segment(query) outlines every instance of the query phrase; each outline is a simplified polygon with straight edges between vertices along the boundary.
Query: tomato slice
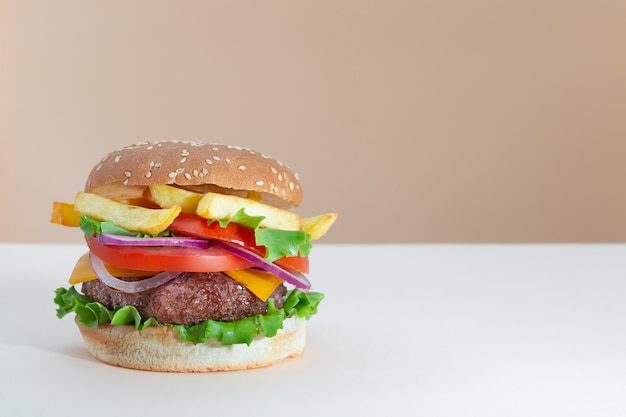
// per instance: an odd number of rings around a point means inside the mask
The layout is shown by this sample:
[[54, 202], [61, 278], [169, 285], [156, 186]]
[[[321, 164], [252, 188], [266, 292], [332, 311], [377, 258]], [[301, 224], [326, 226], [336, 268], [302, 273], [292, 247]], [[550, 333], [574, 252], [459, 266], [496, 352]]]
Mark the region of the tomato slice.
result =
[[288, 269], [290, 268], [305, 274], [309, 273], [309, 257], [293, 256], [295, 257], [284, 257], [274, 261], [274, 263], [284, 268]]
[[259, 251], [264, 249], [260, 247], [257, 247], [253, 229], [234, 223], [230, 223], [225, 227], [221, 227], [219, 222], [213, 222], [209, 224], [207, 220], [199, 216], [185, 213], [180, 213], [168, 228], [171, 231], [184, 235], [204, 238], [209, 239], [215, 239], [227, 241], [240, 244], [248, 248], [252, 248]]
[[[261, 246], [256, 246], [256, 241], [253, 229], [234, 223], [230, 223], [225, 227], [221, 227], [218, 222], [213, 222], [208, 225], [207, 219], [192, 214], [180, 213], [168, 229], [182, 235], [198, 237], [209, 239], [215, 239], [227, 241], [239, 244], [262, 255], [265, 255], [265, 248]], [[303, 273], [309, 273], [309, 262], [307, 257], [293, 256], [295, 257], [284, 257], [273, 262], [284, 268], [290, 268]]]
[[99, 242], [94, 238], [87, 238], [87, 244], [92, 252], [106, 263], [117, 267], [137, 270], [152, 271], [208, 272], [218, 272], [232, 270], [246, 269], [254, 266], [252, 263], [216, 246], [205, 249], [178, 247], [150, 247], [105, 245]]

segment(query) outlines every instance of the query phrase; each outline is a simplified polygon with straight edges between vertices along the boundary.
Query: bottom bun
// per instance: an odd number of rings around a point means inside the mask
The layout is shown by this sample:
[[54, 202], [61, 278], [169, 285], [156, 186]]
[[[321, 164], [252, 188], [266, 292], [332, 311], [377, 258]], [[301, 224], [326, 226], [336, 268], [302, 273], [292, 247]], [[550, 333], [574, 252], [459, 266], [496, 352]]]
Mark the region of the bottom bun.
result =
[[168, 326], [150, 326], [139, 332], [133, 325], [100, 325], [96, 328], [89, 328], [76, 321], [89, 353], [101, 361], [118, 366], [135, 369], [168, 372], [202, 372], [242, 370], [269, 366], [286, 358], [300, 356], [304, 350], [306, 335], [305, 319], [292, 317], [284, 320], [282, 329], [273, 338], [267, 338], [261, 335], [257, 336], [250, 345], [240, 344], [224, 346], [215, 340], [211, 339], [205, 343], [196, 344], [181, 341], [177, 331]]

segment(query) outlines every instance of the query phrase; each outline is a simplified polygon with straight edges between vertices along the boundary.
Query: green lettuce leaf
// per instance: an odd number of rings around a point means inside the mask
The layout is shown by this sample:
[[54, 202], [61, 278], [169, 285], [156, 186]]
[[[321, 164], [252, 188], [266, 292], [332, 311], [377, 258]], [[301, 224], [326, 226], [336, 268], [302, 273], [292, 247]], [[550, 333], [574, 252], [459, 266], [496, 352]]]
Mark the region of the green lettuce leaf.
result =
[[119, 227], [109, 220], [102, 222], [94, 219], [88, 215], [83, 215], [79, 222], [79, 226], [82, 231], [88, 236], [92, 236], [96, 233], [104, 233], [124, 235], [131, 236], [135, 236], [137, 232], [133, 232]]
[[222, 228], [225, 228], [230, 222], [235, 223], [254, 229], [258, 228], [260, 224], [265, 218], [265, 216], [250, 216], [246, 214], [242, 207], [230, 220], [219, 220], [219, 223]]
[[[265, 257], [268, 262], [272, 262], [283, 257], [301, 256], [305, 257], [309, 255], [312, 247], [311, 242], [311, 235], [302, 230], [298, 231], [264, 228], [258, 227], [265, 217], [263, 216], [248, 216], [242, 207], [230, 220], [220, 220], [219, 223], [222, 228], [226, 227], [230, 223], [236, 223], [254, 229], [255, 233], [255, 241], [257, 245], [266, 247], [266, 252]], [[209, 224], [214, 220], [208, 220]]]
[[[282, 326], [285, 318], [295, 316], [301, 318], [308, 319], [317, 312], [317, 308], [324, 296], [317, 292], [304, 292], [297, 289], [289, 290], [285, 298], [283, 308], [279, 309], [275, 307], [273, 298], [269, 300], [267, 314], [252, 316], [233, 322], [222, 322], [209, 320], [193, 325], [169, 325], [177, 331], [184, 342], [203, 343], [210, 339], [215, 339], [223, 345], [228, 345], [245, 343], [249, 345], [257, 335], [263, 334], [267, 337], [274, 337]], [[54, 301], [57, 306], [57, 317], [62, 318], [73, 311], [78, 316], [78, 321], [88, 327], [96, 327], [100, 324], [123, 325], [133, 325], [140, 331], [150, 326], [164, 326], [152, 318], [143, 320], [134, 306], [116, 307], [111, 311], [101, 304], [92, 300], [72, 287], [68, 288], [58, 288], [55, 293]]]
[[[172, 326], [178, 330], [183, 340], [203, 343], [212, 338], [216, 339], [225, 345], [244, 343], [249, 345], [260, 332], [267, 337], [274, 337], [281, 328], [286, 315], [285, 309], [277, 309], [274, 305], [274, 300], [270, 299], [268, 303], [268, 312], [264, 315], [258, 315], [246, 318], [233, 322], [220, 322], [212, 320], [207, 320], [201, 323], [189, 326], [179, 325]], [[299, 294], [292, 294], [297, 298], [301, 297], [305, 293]], [[291, 315], [297, 315], [296, 311]], [[306, 318], [310, 318], [310, 314]]]
[[155, 235], [144, 234], [136, 231], [132, 231], [116, 226], [113, 222], [109, 220], [102, 222], [95, 219], [88, 215], [83, 215], [79, 222], [79, 226], [86, 236], [91, 237], [96, 233], [101, 234], [113, 234], [130, 236], [143, 238], [171, 236], [171, 232], [167, 230]]
[[255, 237], [257, 245], [266, 247], [266, 252], [265, 257], [268, 262], [272, 262], [285, 256], [308, 256], [312, 247], [311, 242], [311, 235], [303, 231], [291, 231], [262, 228], [255, 229]]

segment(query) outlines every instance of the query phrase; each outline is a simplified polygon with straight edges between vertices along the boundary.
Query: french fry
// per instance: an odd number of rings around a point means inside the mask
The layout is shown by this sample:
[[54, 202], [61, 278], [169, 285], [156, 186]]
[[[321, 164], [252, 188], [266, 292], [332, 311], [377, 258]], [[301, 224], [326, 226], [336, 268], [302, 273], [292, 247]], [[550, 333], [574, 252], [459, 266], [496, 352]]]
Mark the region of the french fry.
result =
[[154, 185], [149, 187], [150, 194], [151, 198], [159, 207], [167, 209], [177, 205], [181, 207], [183, 213], [196, 214], [198, 203], [203, 196], [203, 194], [198, 193], [185, 190], [167, 185]]
[[297, 214], [270, 206], [259, 202], [239, 197], [208, 192], [204, 195], [198, 204], [196, 214], [204, 218], [216, 220], [230, 220], [239, 210], [243, 208], [245, 213], [250, 216], [263, 216], [266, 218], [260, 223], [260, 227], [272, 228], [283, 230], [301, 230], [300, 218]]
[[303, 230], [310, 234], [312, 238], [312, 240], [316, 240], [324, 236], [336, 220], [338, 216], [338, 213], [330, 213], [311, 217], [301, 218], [301, 222]]
[[54, 201], [53, 204], [51, 218], [51, 223], [59, 224], [70, 227], [78, 227], [80, 221], [81, 215], [74, 210], [73, 204]]
[[174, 206], [168, 209], [151, 209], [142, 207], [123, 204], [95, 194], [79, 192], [77, 195], [74, 205], [74, 210], [82, 214], [87, 214], [97, 220], [102, 221], [110, 220], [116, 225], [122, 228], [147, 234], [157, 234], [167, 229], [181, 211], [181, 206]]

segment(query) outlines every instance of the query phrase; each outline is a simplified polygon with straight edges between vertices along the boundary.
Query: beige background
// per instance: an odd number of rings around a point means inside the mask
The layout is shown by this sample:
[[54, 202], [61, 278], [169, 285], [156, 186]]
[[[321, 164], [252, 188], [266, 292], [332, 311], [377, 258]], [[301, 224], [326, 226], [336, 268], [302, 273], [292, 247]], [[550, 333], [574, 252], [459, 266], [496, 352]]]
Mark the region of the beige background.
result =
[[1, 242], [79, 242], [80, 233], [47, 223], [52, 200], [72, 200], [90, 169], [103, 154], [116, 147], [143, 139], [206, 139], [252, 147], [286, 161], [300, 173], [306, 194], [302, 214], [339, 211], [341, 217], [325, 242], [529, 242], [626, 241], [626, 2], [619, 0], [333, 1], [34, 1], [0, 0], [0, 114]]

